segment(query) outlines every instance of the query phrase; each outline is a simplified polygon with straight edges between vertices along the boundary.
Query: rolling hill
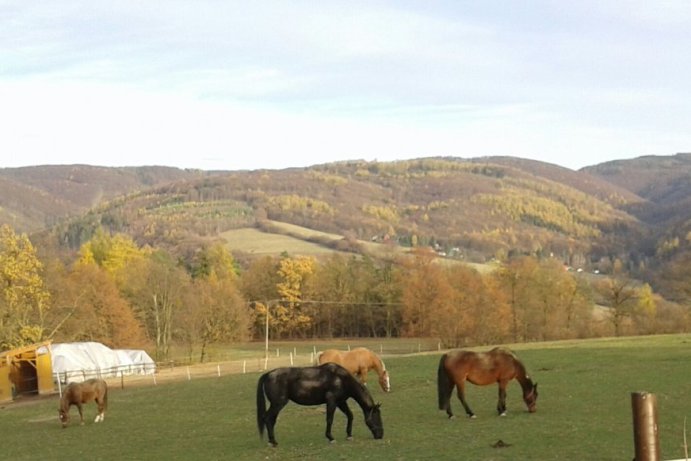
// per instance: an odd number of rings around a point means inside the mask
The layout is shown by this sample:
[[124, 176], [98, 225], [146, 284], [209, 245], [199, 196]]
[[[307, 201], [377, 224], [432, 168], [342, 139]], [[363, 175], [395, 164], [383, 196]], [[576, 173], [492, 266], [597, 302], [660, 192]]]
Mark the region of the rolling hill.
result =
[[[487, 157], [465, 160], [448, 156], [391, 162], [348, 161], [280, 170], [230, 171], [206, 172], [159, 167], [108, 168], [80, 166], [49, 166], [0, 170], [0, 187], [4, 190], [0, 220], [39, 237], [48, 238], [74, 249], [90, 237], [97, 226], [130, 234], [137, 242], [165, 248], [184, 258], [206, 242], [224, 238], [237, 253], [259, 254], [257, 233], [285, 235], [336, 251], [367, 252], [371, 243], [403, 247], [430, 246], [446, 257], [478, 263], [512, 254], [554, 255], [575, 266], [594, 265], [603, 258], [619, 257], [638, 262], [655, 257], [658, 241], [683, 230], [688, 221], [689, 154], [616, 161], [575, 171], [551, 164], [512, 157]], [[286, 224], [315, 231], [309, 237], [288, 230]], [[335, 235], [340, 238], [317, 236], [317, 232]]]
[[65, 217], [81, 214], [104, 201], [139, 190], [177, 181], [196, 178], [209, 174], [196, 170], [184, 170], [166, 167], [133, 167], [117, 168], [82, 165], [46, 165], [16, 168], [0, 168], [0, 223], [10, 223], [16, 230], [29, 233], [52, 226]]

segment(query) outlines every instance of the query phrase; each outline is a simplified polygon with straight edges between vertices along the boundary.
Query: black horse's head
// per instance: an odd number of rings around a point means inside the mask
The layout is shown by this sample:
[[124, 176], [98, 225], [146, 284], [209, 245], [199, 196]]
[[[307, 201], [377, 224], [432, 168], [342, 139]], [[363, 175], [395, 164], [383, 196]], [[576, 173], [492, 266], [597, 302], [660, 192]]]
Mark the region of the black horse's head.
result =
[[377, 403], [370, 411], [366, 412], [366, 416], [365, 420], [366, 424], [372, 433], [375, 439], [379, 439], [383, 438], [384, 429], [380, 410], [381, 403]]
[[531, 384], [530, 388], [524, 391], [523, 399], [530, 413], [536, 412], [536, 403], [538, 396], [537, 383]]

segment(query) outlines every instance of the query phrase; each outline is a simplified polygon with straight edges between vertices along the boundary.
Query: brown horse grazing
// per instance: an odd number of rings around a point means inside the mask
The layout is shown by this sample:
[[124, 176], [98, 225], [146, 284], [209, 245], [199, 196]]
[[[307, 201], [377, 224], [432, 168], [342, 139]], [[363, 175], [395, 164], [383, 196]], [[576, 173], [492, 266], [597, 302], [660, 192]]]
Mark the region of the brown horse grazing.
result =
[[84, 424], [82, 405], [91, 401], [95, 401], [98, 407], [98, 413], [94, 421], [97, 423], [104, 420], [105, 411], [107, 407], [107, 391], [108, 393], [107, 383], [101, 379], [90, 379], [80, 383], [74, 382], [69, 384], [65, 389], [60, 401], [59, 418], [64, 429], [68, 425], [69, 419], [69, 410], [72, 405], [76, 405], [78, 409], [80, 417], [80, 424]]
[[390, 392], [390, 382], [389, 375], [382, 360], [372, 351], [363, 347], [358, 347], [348, 351], [342, 351], [334, 349], [329, 349], [320, 353], [318, 357], [318, 363], [322, 364], [331, 362], [336, 363], [344, 367], [354, 375], [359, 378], [362, 383], [366, 385], [366, 381], [367, 375], [370, 370], [376, 370], [381, 388], [386, 392]]
[[506, 416], [506, 387], [510, 380], [515, 379], [520, 383], [523, 391], [523, 400], [531, 413], [536, 411], [536, 401], [538, 396], [537, 383], [533, 383], [527, 374], [524, 366], [510, 349], [497, 347], [488, 352], [454, 351], [444, 354], [441, 358], [438, 369], [438, 401], [440, 410], [445, 410], [449, 418], [453, 417], [450, 402], [450, 398], [455, 385], [457, 388], [458, 396], [468, 416], [474, 418], [475, 416], [465, 400], [464, 392], [465, 382], [468, 381], [476, 385], [489, 385], [497, 382], [499, 389], [499, 395], [497, 409], [499, 416]]

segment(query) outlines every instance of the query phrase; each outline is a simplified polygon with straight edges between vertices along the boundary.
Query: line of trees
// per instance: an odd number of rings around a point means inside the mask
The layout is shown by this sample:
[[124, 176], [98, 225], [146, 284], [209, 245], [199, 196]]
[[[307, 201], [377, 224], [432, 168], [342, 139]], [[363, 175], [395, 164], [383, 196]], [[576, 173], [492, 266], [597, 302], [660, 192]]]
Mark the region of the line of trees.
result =
[[613, 277], [598, 277], [566, 271], [563, 264], [554, 258], [517, 257], [500, 265], [484, 274], [462, 264], [442, 264], [433, 251], [420, 248], [400, 259], [384, 260], [335, 253], [322, 259], [287, 255], [257, 258], [241, 269], [222, 243], [207, 244], [184, 262], [159, 249], [138, 246], [129, 236], [99, 231], [69, 260], [39, 255], [26, 235], [17, 235], [9, 225], [0, 227], [0, 348], [5, 349], [46, 339], [57, 341], [99, 341], [113, 347], [140, 347], [150, 349], [158, 360], [170, 356], [171, 346], [182, 347], [203, 362], [209, 345], [264, 338], [268, 315], [271, 338], [290, 339], [317, 337], [436, 337], [445, 347], [508, 342], [536, 341], [608, 335], [688, 331], [691, 321], [689, 305], [664, 301], [647, 285], [637, 285], [616, 266]]

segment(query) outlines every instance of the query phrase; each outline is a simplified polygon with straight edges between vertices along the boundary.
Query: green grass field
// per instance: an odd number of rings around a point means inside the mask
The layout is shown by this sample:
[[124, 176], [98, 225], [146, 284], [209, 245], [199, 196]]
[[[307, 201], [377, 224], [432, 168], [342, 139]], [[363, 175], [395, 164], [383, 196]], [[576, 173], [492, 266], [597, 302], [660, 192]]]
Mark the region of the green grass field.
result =
[[[691, 419], [691, 334], [536, 344], [513, 347], [539, 385], [538, 413], [528, 414], [522, 402], [518, 383], [512, 382], [508, 390], [509, 416], [499, 418], [495, 413], [497, 388], [468, 386], [467, 397], [478, 417], [474, 420], [466, 419], [455, 396], [451, 402], [458, 418], [450, 420], [437, 408], [436, 370], [440, 354], [388, 356], [386, 361], [392, 380], [393, 392], [384, 395], [371, 378], [374, 399], [381, 402], [385, 433], [383, 441], [373, 441], [355, 401], [349, 403], [355, 414], [354, 441], [345, 441], [345, 417], [337, 412], [334, 424], [335, 444], [328, 444], [324, 436], [325, 418], [323, 407], [301, 407], [291, 403], [281, 412], [275, 431], [280, 446], [272, 448], [258, 438], [255, 415], [255, 395], [258, 372], [121, 389], [112, 385], [105, 422], [94, 425], [95, 407], [92, 403], [86, 409], [87, 423], [62, 429], [57, 419], [57, 396], [41, 398], [34, 402], [9, 404], [0, 409], [3, 459], [24, 460], [352, 460], [631, 460], [634, 455], [631, 402], [631, 392], [646, 391], [657, 394], [662, 460], [683, 458], [683, 428], [685, 418]], [[492, 447], [499, 439], [510, 446], [499, 448]]]

